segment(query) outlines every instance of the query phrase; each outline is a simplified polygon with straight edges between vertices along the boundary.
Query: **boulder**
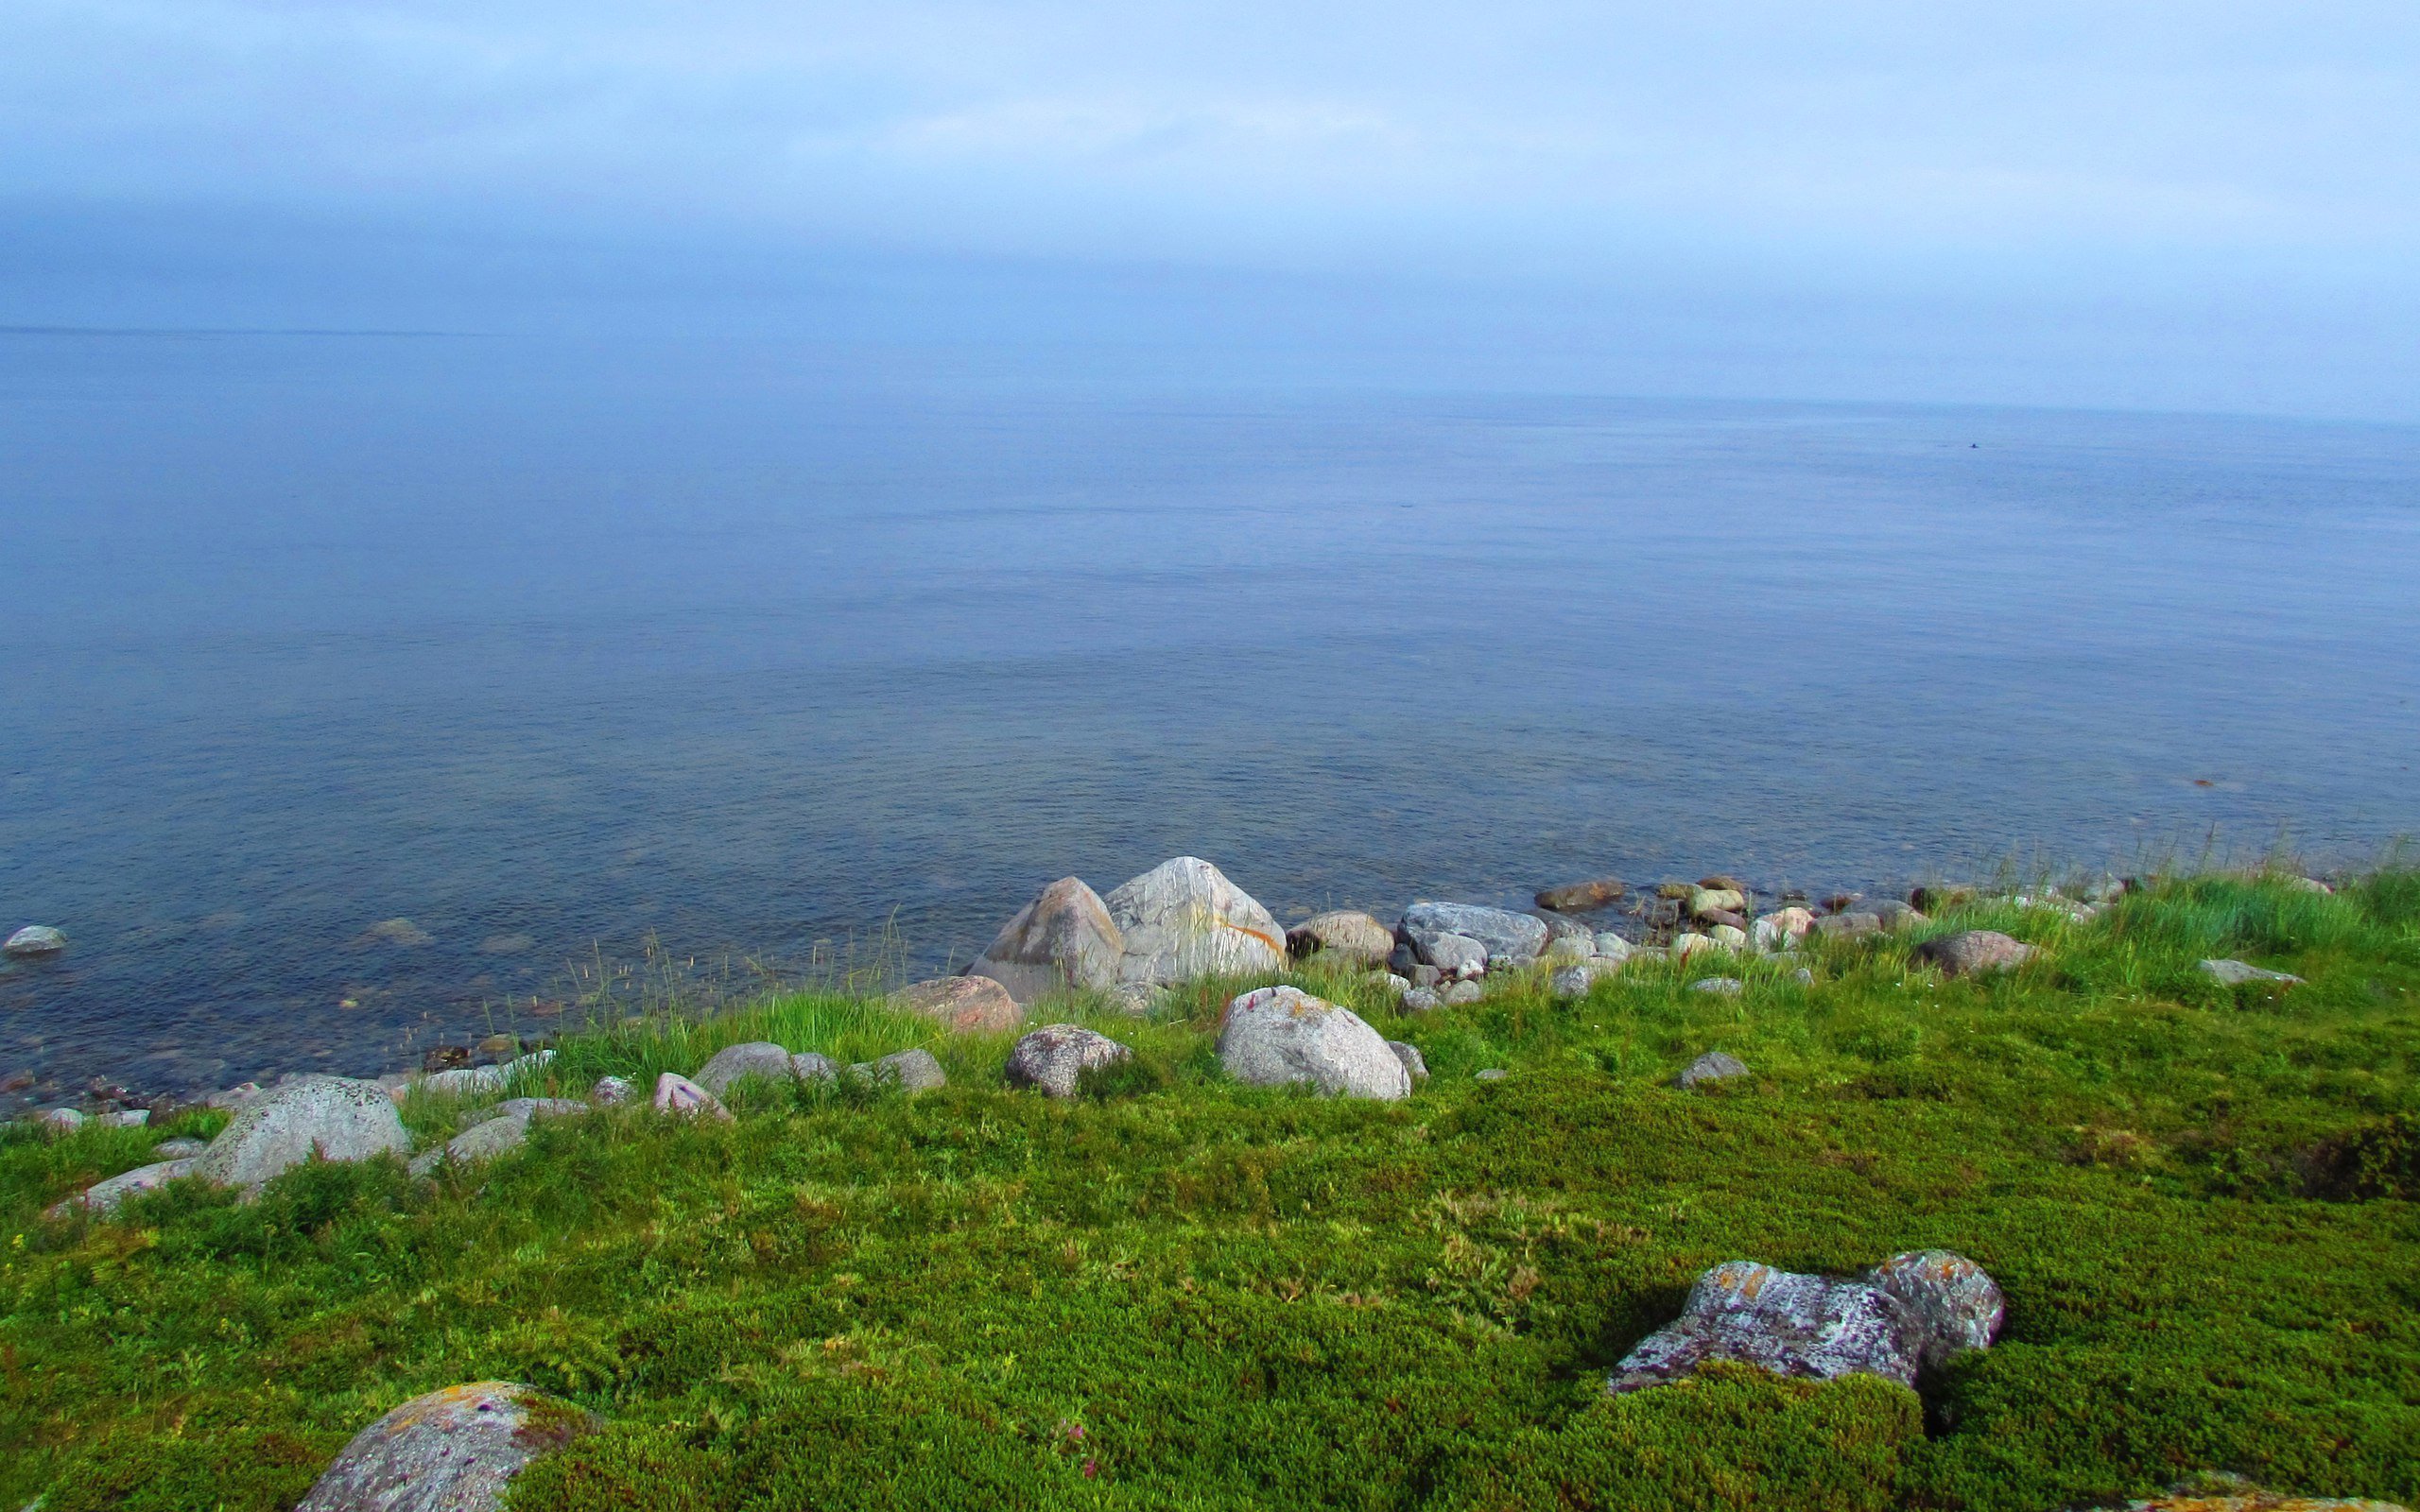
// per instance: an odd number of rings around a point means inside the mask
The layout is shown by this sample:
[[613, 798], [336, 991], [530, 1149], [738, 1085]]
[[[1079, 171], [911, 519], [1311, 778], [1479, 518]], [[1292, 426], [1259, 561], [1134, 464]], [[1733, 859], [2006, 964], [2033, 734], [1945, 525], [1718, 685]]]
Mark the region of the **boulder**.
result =
[[1815, 915], [1804, 907], [1787, 907], [1756, 918], [1748, 928], [1749, 943], [1759, 952], [1785, 949], [1802, 939], [1816, 924]]
[[1550, 965], [1566, 965], [1587, 960], [1594, 955], [1594, 936], [1586, 934], [1575, 936], [1561, 936], [1550, 940], [1541, 959]]
[[2289, 973], [2257, 968], [2238, 960], [2229, 959], [2204, 959], [2198, 963], [2199, 970], [2221, 984], [2231, 987], [2256, 983], [2265, 983], [2287, 987], [2304, 984], [2304, 978]]
[[1126, 942], [1102, 900], [1080, 879], [1072, 876], [1052, 882], [1008, 923], [967, 972], [999, 981], [1018, 1003], [1029, 1005], [1048, 993], [1071, 988], [1104, 988], [1117, 982]]
[[1657, 899], [1684, 903], [1702, 888], [1690, 883], [1676, 881], [1668, 881], [1657, 885], [1656, 893]]
[[1686, 1377], [1706, 1361], [1738, 1361], [1788, 1377], [1827, 1379], [1862, 1371], [1911, 1387], [1919, 1370], [1962, 1349], [1986, 1346], [1999, 1321], [1998, 1291], [1973, 1263], [1945, 1250], [1896, 1256], [1864, 1279], [1843, 1280], [1781, 1271], [1754, 1262], [1734, 1261], [1707, 1271], [1695, 1283], [1680, 1318], [1646, 1338], [1618, 1364], [1608, 1384], [1615, 1394], [1665, 1384]]
[[1974, 903], [1978, 895], [1976, 889], [1970, 886], [1941, 885], [1919, 885], [1910, 891], [1907, 902], [1917, 911], [1928, 915]]
[[1610, 931], [1600, 931], [1594, 936], [1592, 954], [1595, 958], [1620, 961], [1628, 958], [1636, 947], [1624, 936]]
[[629, 1103], [634, 1094], [634, 1087], [628, 1078], [614, 1075], [608, 1075], [599, 1078], [591, 1090], [589, 1096], [592, 1103], [605, 1107], [620, 1106]]
[[1376, 989], [1399, 1001], [1411, 989], [1412, 984], [1407, 979], [1390, 972], [1373, 973], [1369, 980]]
[[1703, 925], [1720, 926], [1744, 931], [1749, 921], [1743, 914], [1724, 909], [1710, 909], [1695, 916], [1696, 921]]
[[313, 1074], [289, 1079], [244, 1105], [196, 1163], [193, 1173], [217, 1185], [253, 1189], [315, 1157], [340, 1161], [366, 1160], [384, 1153], [406, 1154], [410, 1143], [392, 1098], [373, 1081]]
[[1743, 893], [1748, 890], [1747, 885], [1739, 879], [1729, 874], [1714, 874], [1701, 879], [1697, 885], [1700, 889], [1738, 891]]
[[1750, 1069], [1741, 1061], [1726, 1053], [1716, 1051], [1700, 1056], [1675, 1076], [1672, 1085], [1684, 1089], [1692, 1088], [1702, 1083], [1746, 1077], [1751, 1074]]
[[1626, 891], [1624, 883], [1617, 878], [1603, 877], [1541, 889], [1533, 896], [1538, 908], [1564, 913], [1587, 912], [1602, 908], [1621, 898]]
[[1581, 920], [1564, 917], [1551, 912], [1544, 912], [1529, 916], [1538, 919], [1547, 928], [1547, 949], [1551, 950], [1558, 942], [1576, 942], [1583, 947], [1592, 946], [1596, 931], [1592, 926]]
[[1913, 954], [1917, 959], [1936, 966], [1946, 975], [1955, 976], [2000, 971], [2016, 968], [2037, 954], [2036, 949], [1997, 931], [1971, 930], [1929, 939], [1917, 946]]
[[439, 1095], [458, 1096], [490, 1095], [504, 1091], [512, 1079], [543, 1071], [554, 1059], [555, 1052], [549, 1048], [487, 1066], [458, 1068], [439, 1072], [420, 1079], [421, 1091]]
[[937, 1058], [926, 1049], [913, 1048], [880, 1057], [873, 1061], [853, 1064], [847, 1069], [853, 1076], [878, 1085], [894, 1085], [911, 1095], [946, 1085], [946, 1075]]
[[1406, 974], [1414, 988], [1439, 988], [1443, 980], [1443, 974], [1438, 967], [1423, 963], [1411, 967]]
[[82, 1128], [88, 1120], [87, 1115], [79, 1109], [70, 1107], [59, 1107], [44, 1110], [35, 1116], [35, 1121], [44, 1131], [57, 1134], [71, 1134]]
[[1594, 974], [1586, 965], [1564, 965], [1554, 971], [1548, 980], [1549, 994], [1559, 1000], [1572, 1000], [1585, 997], [1594, 985]]
[[1334, 911], [1319, 914], [1287, 932], [1288, 950], [1298, 959], [1318, 954], [1348, 965], [1383, 966], [1397, 944], [1392, 931], [1372, 915], [1355, 911]]
[[1218, 1057], [1230, 1075], [1250, 1086], [1310, 1083], [1325, 1094], [1392, 1100], [1409, 1095], [1409, 1074], [1384, 1039], [1353, 1012], [1290, 987], [1273, 987], [1241, 994], [1228, 1005], [1217, 1043]]
[[1127, 1016], [1140, 1019], [1150, 1017], [1162, 989], [1147, 983], [1131, 982], [1115, 984], [1102, 990], [1109, 1007]]
[[1442, 995], [1433, 988], [1414, 988], [1405, 993], [1399, 1003], [1400, 1011], [1411, 1014], [1424, 1013], [1435, 1010], [1443, 1005]]
[[733, 1116], [716, 1095], [697, 1083], [671, 1072], [664, 1072], [657, 1079], [652, 1105], [659, 1113], [683, 1117], [704, 1117], [725, 1122], [733, 1121]]
[[1720, 976], [1702, 979], [1691, 983], [1688, 989], [1693, 992], [1730, 996], [1740, 995], [1745, 986], [1739, 978]]
[[524, 1118], [533, 1120], [582, 1116], [593, 1110], [588, 1102], [574, 1099], [544, 1097], [515, 1097], [496, 1105], [492, 1111], [493, 1116]]
[[1036, 1088], [1056, 1098], [1069, 1098], [1075, 1096], [1081, 1073], [1132, 1058], [1130, 1048], [1092, 1030], [1068, 1023], [1047, 1024], [1024, 1036], [1012, 1046], [1004, 1074], [1011, 1086]]
[[1286, 963], [1286, 933], [1268, 911], [1206, 860], [1180, 855], [1114, 888], [1103, 900], [1126, 944], [1118, 973], [1122, 981], [1167, 985], [1215, 975], [1241, 975], [1282, 971]]
[[789, 1060], [791, 1074], [800, 1080], [837, 1081], [841, 1072], [840, 1064], [819, 1053], [802, 1052], [791, 1055]]
[[67, 942], [63, 934], [55, 927], [41, 925], [27, 925], [9, 935], [4, 944], [0, 944], [0, 953], [12, 957], [32, 957], [52, 954], [63, 951]]
[[1810, 968], [1799, 967], [1794, 970], [1791, 974], [1793, 982], [1801, 986], [1812, 986], [1816, 980], [1814, 971]]
[[197, 1158], [207, 1149], [206, 1142], [189, 1137], [176, 1137], [158, 1142], [151, 1153], [162, 1161], [171, 1161]]
[[1816, 919], [1812, 927], [1816, 933], [1826, 938], [1856, 938], [1879, 933], [1881, 929], [1879, 915], [1867, 911], [1831, 913]]
[[2332, 895], [2335, 890], [2329, 884], [2318, 879], [2303, 876], [2290, 876], [2285, 879], [2283, 885], [2290, 890], [2320, 895]]
[[1463, 1005], [1482, 1001], [1483, 989], [1478, 981], [1464, 980], [1453, 984], [1445, 988], [1441, 997], [1441, 1002], [1447, 1005]]
[[1486, 1068], [1474, 1074], [1474, 1080], [1480, 1082], [1493, 1082], [1504, 1080], [1509, 1076], [1509, 1073], [1501, 1068]]
[[491, 1118], [471, 1125], [440, 1147], [424, 1152], [411, 1160], [409, 1168], [415, 1176], [428, 1176], [445, 1161], [465, 1165], [479, 1163], [504, 1154], [525, 1143], [531, 1118], [527, 1113]]
[[248, 1081], [235, 1087], [211, 1092], [203, 1100], [206, 1107], [220, 1110], [231, 1110], [242, 1108], [262, 1095], [262, 1089], [254, 1082]]
[[751, 1075], [777, 1085], [786, 1085], [796, 1076], [791, 1055], [786, 1047], [768, 1041], [753, 1041], [730, 1045], [717, 1052], [696, 1074], [694, 1083], [718, 1098], [738, 1081]]
[[1898, 901], [1885, 899], [1866, 904], [1865, 910], [1874, 914], [1882, 929], [1894, 932], [1929, 921], [1927, 916], [1909, 904]]
[[1675, 936], [1667, 949], [1671, 959], [1685, 960], [1696, 954], [1716, 948], [1715, 941], [1703, 935], [1691, 932], [1685, 932]]
[[1744, 930], [1735, 925], [1723, 923], [1711, 923], [1704, 931], [1705, 936], [1715, 947], [1736, 953], [1746, 949], [1750, 940]]
[[130, 1170], [96, 1183], [47, 1210], [45, 1216], [63, 1217], [78, 1209], [96, 1214], [110, 1214], [130, 1195], [154, 1190], [166, 1183], [192, 1175], [197, 1162], [194, 1158], [171, 1159]]
[[1413, 1085], [1425, 1081], [1430, 1076], [1423, 1056], [1418, 1048], [1407, 1042], [1389, 1040], [1386, 1045], [1396, 1056]]
[[496, 1512], [513, 1477], [537, 1456], [598, 1425], [594, 1417], [513, 1382], [487, 1381], [442, 1389], [415, 1399], [384, 1415], [348, 1443], [297, 1507], [295, 1512]]
[[1747, 907], [1745, 896], [1739, 889], [1700, 887], [1692, 892], [1687, 900], [1688, 910], [1692, 916], [1702, 918], [1718, 911], [1728, 914], [1740, 914]]
[[1536, 917], [1487, 906], [1421, 900], [1410, 905], [1398, 927], [1398, 934], [1412, 941], [1422, 959], [1436, 963], [1430, 942], [1450, 934], [1479, 942], [1490, 960], [1500, 959], [1511, 965], [1528, 965], [1542, 952], [1548, 938], [1548, 926]]
[[961, 975], [933, 979], [914, 984], [890, 996], [894, 1005], [934, 1021], [958, 1033], [999, 1033], [1013, 1030], [1025, 1022], [1027, 1011], [1001, 983], [988, 976]]
[[1488, 949], [1477, 939], [1455, 933], [1442, 933], [1430, 936], [1422, 943], [1429, 963], [1445, 977], [1461, 978], [1475, 977], [1484, 972], [1489, 960]]

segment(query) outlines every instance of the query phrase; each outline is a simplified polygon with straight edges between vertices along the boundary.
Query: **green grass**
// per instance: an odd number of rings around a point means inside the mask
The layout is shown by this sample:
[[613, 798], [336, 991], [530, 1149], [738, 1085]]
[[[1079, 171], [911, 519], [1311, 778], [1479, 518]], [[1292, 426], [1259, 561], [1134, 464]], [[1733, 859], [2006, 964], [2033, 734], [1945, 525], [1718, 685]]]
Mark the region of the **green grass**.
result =
[[[425, 1185], [391, 1162], [297, 1170], [251, 1206], [188, 1185], [133, 1202], [120, 1221], [43, 1220], [41, 1210], [91, 1179], [140, 1162], [163, 1129], [0, 1135], [0, 1506], [46, 1495], [45, 1508], [288, 1508], [354, 1431], [409, 1395], [482, 1376], [516, 1377], [600, 1412], [610, 1424], [527, 1474], [520, 1507], [1970, 1508], [2045, 1512], [2225, 1470], [2283, 1489], [2420, 1501], [2420, 874], [2395, 869], [2325, 898], [2263, 880], [2192, 878], [2128, 898], [2091, 924], [1989, 904], [1932, 928], [1989, 924], [2050, 948], [2009, 978], [1950, 983], [1908, 966], [1913, 936], [1816, 953], [1812, 988], [1771, 963], [1641, 967], [1564, 1005], [1529, 980], [1471, 1007], [1405, 1020], [1349, 982], [1300, 975], [1424, 1050], [1435, 1078], [1407, 1104], [1345, 1103], [1225, 1083], [1209, 1047], [1230, 982], [1195, 987], [1149, 1024], [1068, 1006], [1139, 1051], [1137, 1070], [1068, 1105], [1001, 1087], [1008, 1037], [950, 1039], [863, 1000], [786, 997], [698, 1024], [650, 1017], [562, 1043], [550, 1089], [578, 1093], [597, 1074], [692, 1071], [720, 1044], [763, 1038], [856, 1061], [921, 1042], [942, 1058], [951, 1087], [918, 1099], [854, 1088], [741, 1089], [735, 1125], [682, 1125], [631, 1109], [541, 1125], [519, 1155]], [[1931, 1245], [1974, 1256], [2008, 1293], [2002, 1340], [1909, 1392], [1865, 1378], [1819, 1386], [1717, 1370], [1685, 1386], [1607, 1400], [1603, 1371], [1675, 1310], [1698, 1272], [1731, 1257], [1835, 1273]], [[2291, 992], [2217, 988], [2192, 968], [2220, 954], [2307, 975]], [[1663, 1081], [1707, 1048], [1744, 1057], [1755, 1078], [1683, 1094]], [[465, 1109], [417, 1097], [406, 1114], [423, 1143], [455, 1127]], [[1718, 968], [1748, 981], [1736, 1000], [1685, 990]]]

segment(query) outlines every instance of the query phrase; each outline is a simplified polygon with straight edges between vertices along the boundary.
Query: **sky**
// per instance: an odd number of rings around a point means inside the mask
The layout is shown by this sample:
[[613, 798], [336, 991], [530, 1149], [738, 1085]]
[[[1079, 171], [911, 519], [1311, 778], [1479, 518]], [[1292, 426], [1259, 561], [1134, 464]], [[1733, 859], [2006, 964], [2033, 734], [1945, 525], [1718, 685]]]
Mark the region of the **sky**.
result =
[[587, 323], [1207, 352], [1309, 370], [1418, 373], [1425, 381], [2271, 410], [2420, 420], [2420, 9], [2404, 0], [2097, 0], [1548, 3], [803, 3], [463, 0], [13, 0], [0, 9], [0, 324], [388, 326], [514, 331]]

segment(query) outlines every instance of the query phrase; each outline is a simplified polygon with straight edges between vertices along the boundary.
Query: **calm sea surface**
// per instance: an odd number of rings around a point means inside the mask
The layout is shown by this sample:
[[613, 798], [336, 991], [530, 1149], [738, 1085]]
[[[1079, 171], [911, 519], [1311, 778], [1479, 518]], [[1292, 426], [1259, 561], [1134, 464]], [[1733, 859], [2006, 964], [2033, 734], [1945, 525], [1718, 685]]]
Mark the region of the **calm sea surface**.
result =
[[[0, 929], [52, 922], [74, 941], [63, 959], [0, 969], [0, 1070], [189, 1090], [289, 1069], [382, 1070], [582, 990], [594, 962], [753, 960], [786, 969], [895, 931], [920, 967], [964, 961], [1042, 882], [1073, 871], [1104, 888], [1173, 853], [1207, 855], [1288, 920], [1328, 903], [1391, 910], [1417, 894], [1515, 901], [1539, 885], [1606, 871], [1644, 881], [1721, 868], [1772, 885], [1876, 885], [2031, 856], [2124, 867], [2152, 850], [2289, 843], [2322, 859], [2366, 856], [2420, 819], [2420, 430], [2192, 417], [1271, 391], [1023, 382], [931, 358], [873, 360], [769, 345], [677, 346], [423, 337], [14, 335], [0, 340]], [[429, 936], [410, 946], [367, 933], [398, 918]]]

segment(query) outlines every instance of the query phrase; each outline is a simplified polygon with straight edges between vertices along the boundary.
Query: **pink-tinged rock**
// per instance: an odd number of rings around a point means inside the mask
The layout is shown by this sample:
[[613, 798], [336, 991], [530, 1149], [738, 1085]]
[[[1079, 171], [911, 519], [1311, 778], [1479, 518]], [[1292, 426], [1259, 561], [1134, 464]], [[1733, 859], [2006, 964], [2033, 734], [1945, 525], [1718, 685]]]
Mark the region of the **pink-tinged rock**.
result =
[[1004, 1073], [1010, 1085], [1037, 1088], [1055, 1098], [1074, 1097], [1080, 1074], [1132, 1058], [1130, 1048], [1089, 1029], [1063, 1023], [1042, 1026], [1020, 1039], [1012, 1049]]
[[726, 1122], [732, 1121], [733, 1115], [714, 1094], [696, 1083], [674, 1073], [665, 1072], [658, 1077], [652, 1104], [658, 1112], [682, 1117], [708, 1117]]
[[998, 980], [986, 976], [962, 975], [935, 979], [911, 985], [891, 996], [891, 1004], [935, 1021], [957, 1033], [1004, 1033], [1023, 1025], [1028, 1011]]
[[1052, 883], [1009, 922], [967, 972], [998, 981], [1018, 1003], [1028, 1005], [1050, 993], [1070, 988], [1106, 989], [1117, 982], [1127, 944], [1101, 898], [1079, 878], [1070, 876]]
[[1915, 947], [1915, 958], [1938, 967], [1945, 975], [1956, 976], [2009, 971], [2019, 967], [2038, 954], [2037, 949], [1996, 931], [1971, 930], [1929, 939]]

